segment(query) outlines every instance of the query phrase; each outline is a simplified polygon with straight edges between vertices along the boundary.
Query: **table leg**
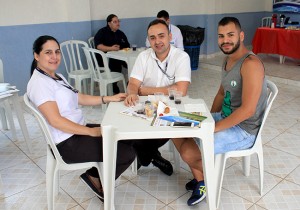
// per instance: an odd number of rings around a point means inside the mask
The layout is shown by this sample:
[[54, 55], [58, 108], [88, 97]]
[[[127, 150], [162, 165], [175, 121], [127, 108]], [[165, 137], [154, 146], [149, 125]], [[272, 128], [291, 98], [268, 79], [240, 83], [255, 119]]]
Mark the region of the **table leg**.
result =
[[110, 126], [102, 126], [103, 148], [103, 182], [102, 184], [104, 188], [104, 210], [114, 210], [114, 199], [115, 179], [116, 156], [117, 150], [117, 141], [115, 141], [115, 136], [114, 129]]
[[210, 210], [215, 210], [216, 208], [216, 196], [217, 192], [216, 187], [216, 175], [214, 169], [214, 141], [213, 132], [208, 132], [210, 133], [205, 136], [205, 138], [204, 142], [202, 139], [201, 143], [202, 151], [203, 169], [205, 181], [207, 197], [206, 200], [208, 204]]
[[16, 129], [14, 123], [12, 112], [10, 105], [8, 101], [9, 100], [5, 100], [3, 101], [5, 108], [6, 112], [7, 120], [6, 120], [6, 116], [5, 119], [6, 122], [8, 120], [9, 121], [10, 129], [12, 134], [12, 138], [13, 140], [17, 140]]
[[25, 140], [27, 146], [30, 153], [32, 153], [30, 140], [28, 132], [24, 118], [24, 117], [20, 103], [18, 94], [14, 92], [11, 98], [13, 102], [13, 106], [14, 106], [19, 123]]

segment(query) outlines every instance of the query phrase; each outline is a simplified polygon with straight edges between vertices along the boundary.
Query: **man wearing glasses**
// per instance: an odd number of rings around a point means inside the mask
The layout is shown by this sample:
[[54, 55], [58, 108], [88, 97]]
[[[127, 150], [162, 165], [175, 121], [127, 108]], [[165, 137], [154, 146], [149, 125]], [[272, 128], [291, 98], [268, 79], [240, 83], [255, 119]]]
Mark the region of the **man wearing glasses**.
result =
[[[111, 14], [107, 17], [106, 22], [107, 20], [107, 26], [100, 29], [96, 34], [94, 38], [95, 45], [97, 49], [103, 51], [103, 52], [116, 51], [120, 50], [124, 48], [128, 48], [131, 46], [130, 45], [126, 36], [125, 33], [120, 30], [119, 31], [120, 25], [120, 21], [116, 15], [112, 14]], [[118, 60], [114, 59], [109, 59], [109, 67], [111, 71], [116, 72], [121, 72], [122, 70], [122, 66], [127, 67], [126, 63], [123, 61]], [[113, 92], [116, 94], [120, 92], [116, 82], [113, 85]], [[102, 58], [97, 57], [99, 65], [103, 67], [103, 63]]]
[[[187, 53], [171, 45], [172, 35], [169, 31], [168, 26], [164, 20], [156, 19], [149, 24], [148, 29], [148, 38], [151, 46], [152, 47], [140, 53], [136, 61], [130, 76], [128, 87], [127, 86], [128, 95], [124, 102], [128, 106], [134, 105], [138, 99], [138, 95], [145, 96], [152, 95], [156, 92], [161, 92], [167, 95], [170, 87], [175, 88], [186, 96], [188, 87], [191, 81], [191, 76], [190, 59]], [[147, 166], [152, 162], [154, 166], [158, 167], [162, 171], [169, 176], [174, 172], [171, 163], [160, 156], [158, 148], [165, 144], [169, 139], [147, 139], [145, 140], [139, 140], [134, 143], [134, 145], [140, 165]]]

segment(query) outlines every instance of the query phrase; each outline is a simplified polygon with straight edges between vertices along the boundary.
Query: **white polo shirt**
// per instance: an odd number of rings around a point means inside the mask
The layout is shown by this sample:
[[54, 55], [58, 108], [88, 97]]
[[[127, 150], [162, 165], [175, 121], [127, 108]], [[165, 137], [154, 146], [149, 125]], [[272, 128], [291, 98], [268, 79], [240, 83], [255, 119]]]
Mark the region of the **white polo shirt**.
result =
[[[140, 53], [137, 58], [130, 76], [131, 77], [141, 81], [143, 86], [160, 87], [165, 87], [173, 84], [180, 81], [186, 81], [191, 82], [191, 73], [190, 60], [189, 55], [185, 52], [171, 45], [170, 46], [170, 50], [168, 55], [165, 60], [161, 62], [156, 56], [154, 49], [150, 48]], [[163, 72], [164, 70], [168, 77]]]

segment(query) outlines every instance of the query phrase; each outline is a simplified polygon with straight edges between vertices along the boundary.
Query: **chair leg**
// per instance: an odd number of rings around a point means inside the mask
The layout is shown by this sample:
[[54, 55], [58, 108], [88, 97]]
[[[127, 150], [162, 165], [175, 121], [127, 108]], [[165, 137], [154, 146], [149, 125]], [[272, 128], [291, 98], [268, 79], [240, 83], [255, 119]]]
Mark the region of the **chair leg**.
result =
[[1, 175], [0, 173], [0, 195], [2, 195], [4, 193], [2, 189], [3, 189], [3, 185]]
[[127, 92], [125, 79], [123, 79], [124, 92], [126, 93]]
[[111, 83], [112, 84], [107, 84], [107, 88], [104, 89], [106, 89], [105, 94], [107, 94], [109, 96], [113, 95], [113, 84]]
[[132, 170], [132, 173], [136, 175], [137, 175], [137, 169], [138, 165], [137, 167], [138, 163], [137, 159], [136, 157], [131, 166]]
[[285, 56], [280, 55], [279, 60], [280, 60], [280, 64], [283, 64], [285, 61]]
[[51, 151], [48, 145], [47, 146], [47, 158], [46, 175], [46, 180], [47, 196], [48, 210], [53, 210], [54, 208], [54, 182], [55, 170], [56, 160], [55, 160]]
[[180, 171], [180, 156], [172, 141], [170, 139], [168, 143], [169, 145], [169, 151], [173, 153], [173, 158], [175, 167], [175, 171], [179, 173]]
[[6, 112], [7, 119], [9, 123], [10, 128], [12, 133], [12, 137], [15, 141], [17, 139], [16, 132], [16, 130], [13, 119], [12, 110], [11, 110], [9, 102], [6, 100], [5, 99], [4, 104]]
[[83, 93], [88, 94], [87, 88], [88, 90], [87, 85], [87, 79], [83, 79]]
[[260, 195], [263, 195], [263, 188], [264, 172], [264, 165], [263, 150], [261, 145], [260, 148], [258, 150], [257, 155], [259, 167], [260, 183]]
[[90, 88], [90, 95], [94, 95], [94, 83], [93, 79], [91, 79]]
[[215, 165], [216, 177], [215, 175], [216, 181], [216, 200], [216, 204], [217, 210], [219, 207], [221, 194], [223, 178], [226, 164], [226, 159], [225, 154], [217, 154], [219, 155], [215, 155]]
[[2, 127], [4, 130], [8, 130], [8, 126], [5, 113], [5, 109], [1, 107], [0, 108], [0, 113], [1, 119]]
[[244, 156], [243, 159], [243, 168], [244, 174], [245, 176], [249, 176], [250, 172], [250, 167], [251, 155], [247, 156]]
[[55, 169], [54, 174], [54, 179], [53, 177], [54, 183], [53, 181], [54, 191], [54, 196], [57, 196], [59, 193], [59, 189], [60, 183], [59, 185], [60, 179], [60, 171]]
[[84, 93], [83, 92], [81, 85], [81, 81], [80, 81], [76, 79], [75, 80], [75, 87], [80, 93]]
[[[100, 88], [100, 95], [105, 96], [107, 96], [107, 90], [106, 86], [108, 86], [106, 84], [102, 85], [104, 84], [99, 84]], [[102, 104], [102, 110], [106, 110], [107, 106], [107, 104]]]

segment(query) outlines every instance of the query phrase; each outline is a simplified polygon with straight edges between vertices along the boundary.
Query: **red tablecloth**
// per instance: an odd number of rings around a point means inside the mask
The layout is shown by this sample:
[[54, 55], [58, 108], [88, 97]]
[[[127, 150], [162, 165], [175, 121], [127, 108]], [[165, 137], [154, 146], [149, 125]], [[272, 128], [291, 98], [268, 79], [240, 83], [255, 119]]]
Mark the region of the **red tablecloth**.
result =
[[261, 53], [272, 54], [276, 54], [294, 58], [300, 59], [300, 30], [292, 30], [277, 28], [260, 27], [256, 31], [255, 35], [252, 41], [252, 45], [253, 47], [252, 51], [256, 54]]

